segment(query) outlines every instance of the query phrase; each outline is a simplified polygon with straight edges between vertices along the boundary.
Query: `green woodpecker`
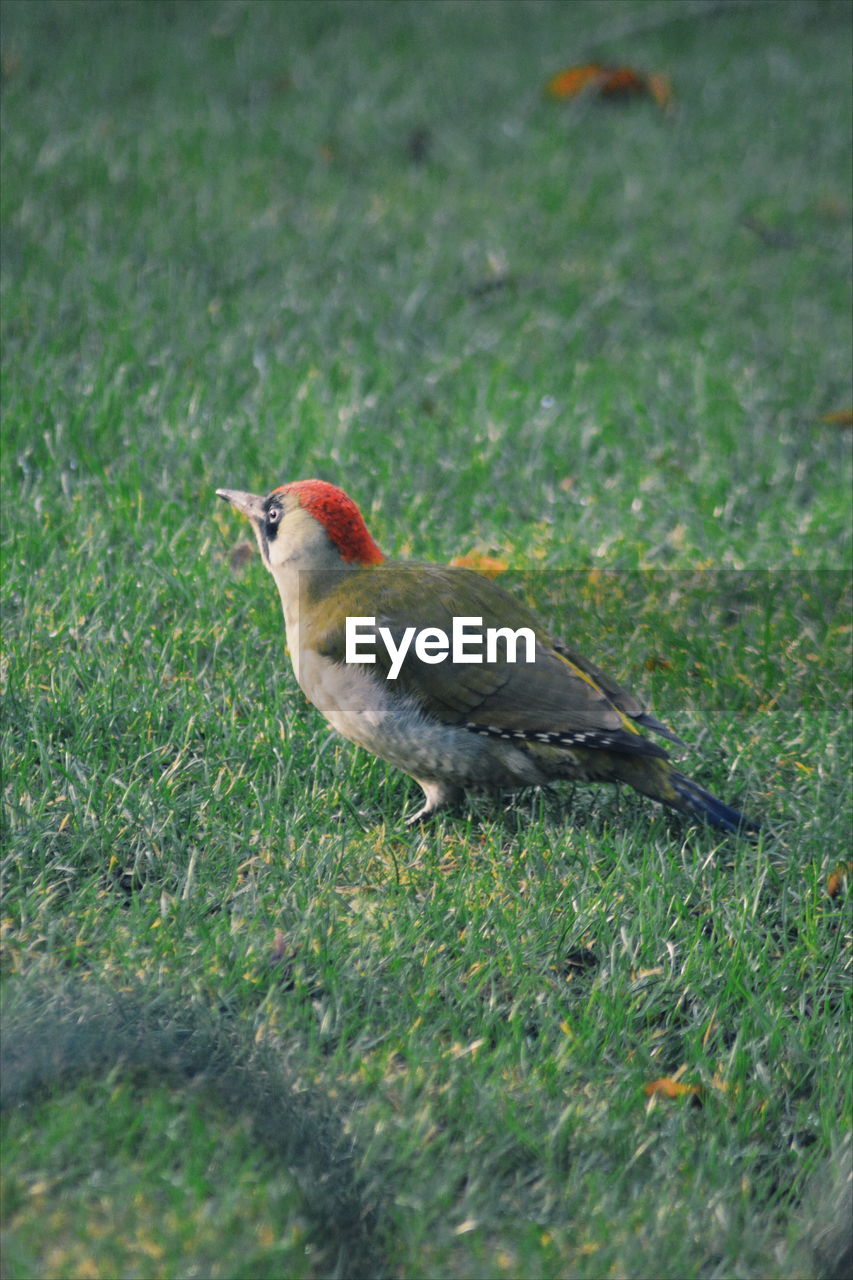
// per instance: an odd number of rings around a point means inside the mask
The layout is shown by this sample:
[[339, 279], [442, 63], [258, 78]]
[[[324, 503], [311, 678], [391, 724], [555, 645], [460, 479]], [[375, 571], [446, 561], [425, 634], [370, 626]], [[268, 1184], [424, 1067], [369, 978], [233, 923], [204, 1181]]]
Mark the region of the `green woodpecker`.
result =
[[279, 588], [294, 673], [303, 692], [338, 732], [416, 778], [427, 799], [413, 822], [459, 800], [466, 788], [517, 788], [564, 779], [625, 783], [657, 801], [730, 831], [756, 832], [757, 826], [673, 768], [663, 748], [643, 735], [641, 728], [681, 741], [645, 711], [639, 700], [549, 633], [533, 613], [494, 582], [469, 569], [387, 560], [369, 533], [357, 506], [341, 489], [316, 479], [282, 485], [265, 497], [223, 488], [216, 493], [250, 519], [263, 561]]

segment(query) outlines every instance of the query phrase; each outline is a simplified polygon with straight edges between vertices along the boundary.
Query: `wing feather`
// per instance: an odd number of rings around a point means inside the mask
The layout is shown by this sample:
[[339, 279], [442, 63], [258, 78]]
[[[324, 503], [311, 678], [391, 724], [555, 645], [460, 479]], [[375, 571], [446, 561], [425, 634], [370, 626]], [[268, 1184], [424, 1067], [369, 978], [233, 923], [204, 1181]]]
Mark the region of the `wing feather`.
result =
[[[597, 736], [608, 749], [665, 757], [665, 751], [642, 736], [634, 721], [646, 716], [641, 702], [567, 646], [547, 635], [533, 612], [494, 582], [466, 569], [429, 565], [386, 564], [338, 576], [344, 580], [327, 592], [327, 607], [316, 612], [336, 620], [334, 626], [309, 632], [308, 642], [334, 661], [345, 661], [344, 642], [339, 623], [342, 597], [350, 614], [375, 617], [375, 631], [386, 627], [398, 648], [407, 628], [437, 628], [449, 636], [462, 599], [467, 616], [484, 618], [489, 626], [532, 629], [536, 637], [535, 662], [523, 661], [525, 645], [519, 644], [515, 663], [508, 662], [501, 647], [496, 661], [424, 663], [410, 646], [396, 682], [398, 689], [415, 697], [431, 715], [449, 724], [462, 724], [503, 736], [544, 740], [543, 734], [566, 739], [578, 736], [594, 748]], [[374, 645], [376, 674], [388, 677], [392, 658], [378, 633]], [[405, 617], [401, 616], [400, 600], [404, 601]]]

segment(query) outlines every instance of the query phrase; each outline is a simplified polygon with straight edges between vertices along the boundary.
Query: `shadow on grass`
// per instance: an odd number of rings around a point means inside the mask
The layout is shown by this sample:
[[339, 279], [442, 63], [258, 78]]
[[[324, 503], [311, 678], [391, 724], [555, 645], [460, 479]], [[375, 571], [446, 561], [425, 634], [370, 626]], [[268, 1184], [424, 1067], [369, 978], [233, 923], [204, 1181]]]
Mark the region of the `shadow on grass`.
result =
[[199, 1004], [180, 1005], [175, 995], [99, 990], [85, 993], [71, 986], [57, 993], [33, 987], [18, 992], [3, 1011], [0, 1059], [0, 1111], [62, 1094], [84, 1079], [98, 1079], [117, 1071], [139, 1080], [203, 1089], [229, 1115], [246, 1117], [265, 1157], [293, 1175], [323, 1263], [322, 1274], [383, 1276], [385, 1270], [378, 1241], [378, 1212], [364, 1201], [352, 1144], [327, 1100], [297, 1084], [270, 1049], [249, 1045]]

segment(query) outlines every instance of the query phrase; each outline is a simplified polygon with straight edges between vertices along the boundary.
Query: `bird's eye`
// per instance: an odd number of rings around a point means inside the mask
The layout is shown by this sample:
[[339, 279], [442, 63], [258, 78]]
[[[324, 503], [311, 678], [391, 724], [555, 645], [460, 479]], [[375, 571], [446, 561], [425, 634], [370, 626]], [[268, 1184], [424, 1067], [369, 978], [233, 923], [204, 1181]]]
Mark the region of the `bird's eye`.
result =
[[267, 522], [268, 526], [276, 526], [281, 516], [281, 508], [272, 505], [267, 512]]

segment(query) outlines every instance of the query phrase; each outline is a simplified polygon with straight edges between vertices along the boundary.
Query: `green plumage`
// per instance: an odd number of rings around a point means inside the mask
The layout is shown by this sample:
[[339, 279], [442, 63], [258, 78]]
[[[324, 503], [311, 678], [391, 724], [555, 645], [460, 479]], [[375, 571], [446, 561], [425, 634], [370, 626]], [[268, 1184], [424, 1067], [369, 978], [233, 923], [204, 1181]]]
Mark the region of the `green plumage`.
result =
[[[370, 536], [354, 502], [338, 488], [323, 481], [311, 480], [280, 486], [264, 497], [236, 490], [216, 491], [252, 521], [262, 558], [278, 584], [296, 676], [307, 697], [339, 732], [409, 773], [421, 786], [427, 800], [416, 821], [457, 800], [467, 787], [523, 787], [562, 778], [625, 783], [655, 800], [729, 830], [755, 832], [757, 826], [674, 769], [665, 750], [641, 732], [647, 728], [677, 743], [681, 740], [646, 711], [640, 700], [562, 641], [551, 636], [528, 608], [489, 579], [465, 568], [388, 561]], [[478, 628], [486, 650], [474, 656], [454, 624]], [[353, 641], [353, 628], [370, 648], [367, 657]]]
[[[311, 617], [302, 641], [336, 664], [345, 662], [345, 647], [341, 619], [345, 614], [375, 617], [375, 633], [385, 626], [399, 648], [407, 628], [436, 629], [450, 635], [454, 617], [464, 614], [483, 618], [483, 627], [532, 628], [536, 638], [535, 663], [498, 661], [423, 663], [410, 647], [395, 684], [398, 692], [413, 697], [429, 717], [525, 751], [546, 778], [623, 783], [660, 802], [729, 830], [755, 831], [757, 826], [673, 769], [666, 750], [640, 733], [646, 727], [678, 743], [680, 739], [647, 712], [641, 701], [560, 640], [550, 637], [534, 613], [495, 583], [470, 570], [426, 564], [386, 562], [380, 565], [302, 575], [306, 617]], [[387, 680], [391, 666], [389, 651], [376, 635], [374, 675]]]

